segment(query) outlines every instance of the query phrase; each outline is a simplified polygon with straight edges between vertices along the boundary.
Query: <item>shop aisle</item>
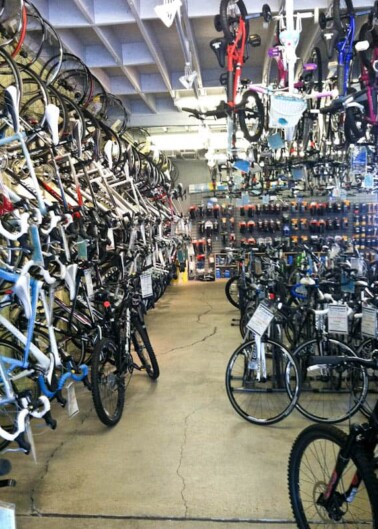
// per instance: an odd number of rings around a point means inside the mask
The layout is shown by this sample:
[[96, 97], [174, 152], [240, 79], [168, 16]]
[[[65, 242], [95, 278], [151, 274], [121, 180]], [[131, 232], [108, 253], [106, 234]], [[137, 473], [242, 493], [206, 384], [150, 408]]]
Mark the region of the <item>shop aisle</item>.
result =
[[287, 494], [287, 461], [290, 448], [296, 434], [308, 423], [296, 413], [274, 427], [260, 427], [251, 425], [239, 418], [229, 404], [224, 387], [225, 366], [231, 353], [241, 341], [238, 329], [230, 326], [231, 319], [238, 315], [224, 297], [224, 282], [172, 286], [148, 317], [148, 328], [161, 368], [161, 376], [155, 384], [144, 375], [136, 373], [127, 390], [127, 401], [123, 419], [114, 429], [108, 429], [99, 422], [93, 409], [90, 394], [83, 388], [77, 390], [81, 413], [70, 420], [54, 403], [54, 414], [59, 422], [57, 430], [53, 432], [33, 424], [38, 459], [35, 465], [32, 456], [12, 455], [13, 475], [18, 481], [16, 489], [1, 490], [1, 500], [17, 503], [18, 529], [85, 529], [160, 529], [251, 528], [294, 527]]

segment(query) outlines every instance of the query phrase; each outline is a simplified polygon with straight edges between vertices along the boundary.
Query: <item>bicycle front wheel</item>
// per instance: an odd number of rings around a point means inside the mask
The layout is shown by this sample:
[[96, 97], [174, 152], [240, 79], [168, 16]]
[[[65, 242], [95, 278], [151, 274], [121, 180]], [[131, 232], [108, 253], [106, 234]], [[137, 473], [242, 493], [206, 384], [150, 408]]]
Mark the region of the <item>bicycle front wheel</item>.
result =
[[[335, 527], [356, 527], [378, 529], [378, 482], [375, 476], [373, 463], [368, 455], [359, 449], [353, 450], [351, 458], [341, 476], [337, 489], [333, 495], [333, 501], [326, 506], [322, 500], [325, 492], [334, 477], [334, 472], [337, 458], [341, 447], [346, 445], [347, 435], [336, 427], [329, 425], [311, 425], [302, 431], [294, 443], [289, 459], [288, 476], [289, 492], [293, 513], [297, 524], [300, 529], [309, 529], [331, 525]], [[357, 475], [362, 481], [358, 487], [354, 486]]]
[[234, 276], [228, 280], [225, 286], [225, 293], [228, 300], [233, 306], [239, 309], [240, 308], [239, 299], [239, 289], [238, 284], [239, 280], [239, 276]]
[[101, 422], [107, 426], [115, 426], [121, 418], [123, 412], [125, 399], [125, 387], [123, 379], [119, 372], [120, 362], [120, 357], [119, 350], [114, 341], [107, 338], [102, 338], [94, 347], [91, 366], [91, 384], [93, 401], [96, 412]]
[[239, 123], [245, 139], [250, 142], [257, 142], [260, 138], [263, 132], [264, 128], [265, 113], [263, 104], [258, 94], [251, 90], [247, 90], [243, 95], [241, 107], [238, 111]]
[[[309, 340], [298, 347], [293, 354], [298, 364], [301, 375], [301, 392], [296, 408], [306, 417], [317, 422], [338, 423], [352, 416], [360, 408], [366, 397], [368, 389], [368, 379], [366, 371], [363, 367], [350, 364], [340, 364], [336, 366], [332, 366], [321, 364], [321, 357], [329, 355], [344, 357], [357, 356], [344, 342], [329, 338], [323, 338], [319, 340]], [[319, 365], [309, 367], [309, 359], [314, 356], [319, 356]]]
[[256, 361], [256, 342], [252, 340], [242, 344], [232, 355], [228, 363], [226, 371], [226, 391], [231, 404], [239, 415], [249, 422], [262, 425], [267, 425], [276, 423], [288, 416], [295, 406], [298, 398], [300, 387], [299, 372], [295, 361], [289, 352], [282, 345], [267, 338], [263, 338], [266, 365], [265, 374]]

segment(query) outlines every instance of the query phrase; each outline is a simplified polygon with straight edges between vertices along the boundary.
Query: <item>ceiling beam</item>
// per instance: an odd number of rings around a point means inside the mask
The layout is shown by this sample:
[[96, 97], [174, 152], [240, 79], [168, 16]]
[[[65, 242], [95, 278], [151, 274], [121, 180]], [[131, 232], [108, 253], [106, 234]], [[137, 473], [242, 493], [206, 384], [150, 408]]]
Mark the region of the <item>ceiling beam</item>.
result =
[[140, 14], [140, 5], [137, 6], [134, 0], [126, 0], [129, 7], [133, 15], [143, 38], [154, 60], [162, 78], [167, 89], [173, 98], [174, 94], [172, 87], [169, 72], [162, 53], [156, 40], [150, 28], [147, 28], [146, 23], [142, 21]]
[[181, 13], [184, 24], [186, 30], [186, 34], [190, 43], [190, 49], [192, 56], [193, 66], [197, 74], [197, 81], [199, 89], [202, 90], [203, 88], [202, 72], [196, 41], [188, 13], [187, 1], [183, 0], [181, 8]]

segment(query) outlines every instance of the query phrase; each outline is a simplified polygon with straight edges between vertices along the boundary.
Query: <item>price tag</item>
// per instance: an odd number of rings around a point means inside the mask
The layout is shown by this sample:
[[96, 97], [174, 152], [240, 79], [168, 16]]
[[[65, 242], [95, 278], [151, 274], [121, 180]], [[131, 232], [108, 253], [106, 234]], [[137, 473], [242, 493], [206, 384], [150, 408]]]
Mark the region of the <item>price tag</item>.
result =
[[266, 331], [274, 317], [274, 315], [262, 302], [256, 310], [247, 324], [247, 328], [257, 335], [262, 336]]
[[107, 238], [109, 239], [109, 243], [107, 246], [107, 250], [114, 250], [115, 248], [115, 244], [113, 228], [108, 228], [107, 233]]
[[0, 501], [0, 527], [3, 529], [16, 529], [16, 525], [15, 506], [14, 504], [7, 503]]
[[142, 298], [147, 298], [152, 296], [153, 295], [152, 282], [152, 278], [151, 274], [145, 273], [147, 274], [142, 274], [140, 278], [142, 295]]
[[25, 431], [28, 442], [30, 443], [32, 456], [35, 463], [37, 463], [37, 455], [33, 435], [30, 422], [29, 416], [26, 420], [25, 425]]
[[87, 245], [87, 241], [84, 239], [80, 237], [79, 236], [77, 244], [78, 250], [78, 256], [80, 260], [87, 261], [88, 259]]
[[362, 307], [362, 324], [361, 329], [362, 335], [375, 338], [377, 335], [377, 309], [373, 307]]
[[67, 386], [67, 413], [70, 418], [74, 416], [78, 413], [79, 413], [79, 408], [76, 396], [75, 386], [73, 382], [70, 382]]
[[348, 307], [344, 305], [328, 305], [328, 332], [331, 333], [348, 334]]
[[87, 293], [90, 299], [93, 296], [94, 292], [93, 284], [92, 280], [91, 269], [86, 269], [84, 272], [85, 281], [87, 290]]

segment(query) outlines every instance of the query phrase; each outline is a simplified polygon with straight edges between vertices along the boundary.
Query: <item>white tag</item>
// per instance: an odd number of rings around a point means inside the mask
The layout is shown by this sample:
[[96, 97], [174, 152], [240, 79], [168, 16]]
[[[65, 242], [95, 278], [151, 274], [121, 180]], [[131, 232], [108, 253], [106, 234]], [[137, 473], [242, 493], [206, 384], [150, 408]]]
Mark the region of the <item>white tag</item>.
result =
[[25, 431], [27, 439], [31, 446], [31, 451], [34, 462], [37, 463], [37, 457], [35, 445], [29, 417], [26, 420], [25, 427]]
[[274, 315], [265, 305], [261, 303], [256, 310], [247, 324], [247, 328], [256, 334], [262, 336], [266, 331], [274, 317]]
[[144, 245], [145, 243], [146, 245], [146, 242], [145, 227], [143, 223], [140, 226], [140, 230], [142, 237]]
[[151, 274], [146, 273], [141, 275], [140, 280], [141, 284], [142, 298], [147, 298], [152, 296], [153, 294], [152, 282], [152, 278]]
[[79, 409], [76, 396], [75, 385], [72, 381], [66, 386], [67, 392], [67, 413], [70, 418], [77, 414], [79, 411]]
[[7, 503], [0, 501], [0, 525], [1, 529], [16, 529], [15, 504]]
[[372, 307], [362, 307], [362, 322], [361, 329], [362, 335], [375, 338], [377, 335], [377, 309]]
[[110, 240], [109, 245], [107, 245], [107, 250], [114, 250], [115, 248], [115, 244], [113, 228], [108, 228], [107, 233], [107, 238]]
[[348, 307], [345, 305], [328, 305], [328, 333], [335, 333], [348, 334]]
[[93, 284], [92, 280], [91, 269], [86, 269], [84, 272], [85, 281], [87, 290], [87, 293], [90, 298], [92, 297], [94, 293]]

